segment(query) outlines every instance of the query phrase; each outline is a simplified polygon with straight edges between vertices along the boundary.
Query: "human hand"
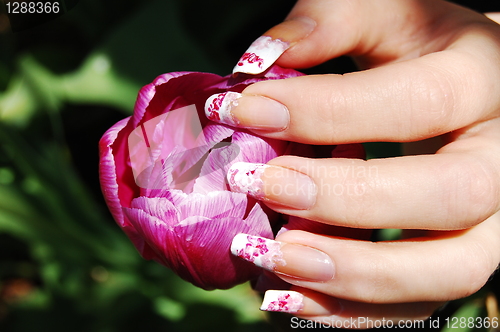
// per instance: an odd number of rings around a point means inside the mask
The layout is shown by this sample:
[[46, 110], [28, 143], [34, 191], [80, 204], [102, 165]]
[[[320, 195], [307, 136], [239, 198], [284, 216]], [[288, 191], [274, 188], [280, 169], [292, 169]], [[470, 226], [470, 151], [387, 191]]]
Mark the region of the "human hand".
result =
[[[264, 258], [255, 261], [291, 284], [301, 299], [295, 307], [271, 306], [269, 310], [288, 311], [303, 318], [348, 321], [353, 317], [395, 320], [427, 317], [444, 302], [474, 293], [484, 285], [500, 261], [500, 71], [500, 27], [483, 15], [444, 1], [430, 0], [331, 1], [325, 0], [299, 0], [285, 22], [270, 30], [264, 35], [283, 42], [264, 44], [276, 48], [272, 53], [256, 48], [243, 60], [265, 67], [284, 51], [276, 63], [284, 67], [303, 68], [313, 66], [344, 54], [352, 56], [364, 71], [341, 75], [315, 75], [253, 84], [242, 91], [242, 96], [223, 110], [235, 125], [248, 128], [264, 136], [310, 144], [336, 144], [383, 141], [417, 144], [425, 152], [397, 158], [362, 160], [342, 159], [310, 159], [288, 156], [276, 158], [266, 165], [234, 165], [229, 178], [233, 189], [250, 193], [278, 212], [323, 223], [354, 228], [393, 228], [425, 230], [418, 236], [391, 242], [372, 242], [327, 236], [292, 230], [278, 235], [277, 244], [254, 239], [249, 243], [244, 237], [234, 241], [234, 253], [244, 255], [243, 249], [267, 245], [272, 248]], [[430, 143], [437, 144], [437, 149], [429, 151]], [[245, 61], [235, 71], [243, 71]]]

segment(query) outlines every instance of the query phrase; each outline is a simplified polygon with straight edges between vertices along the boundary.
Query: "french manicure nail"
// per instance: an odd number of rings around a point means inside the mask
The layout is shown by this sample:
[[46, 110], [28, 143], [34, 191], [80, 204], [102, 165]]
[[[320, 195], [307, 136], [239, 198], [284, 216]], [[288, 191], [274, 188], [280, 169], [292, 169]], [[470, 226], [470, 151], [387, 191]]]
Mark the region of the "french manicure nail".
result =
[[278, 39], [274, 39], [269, 36], [261, 36], [253, 42], [240, 59], [234, 68], [233, 73], [259, 74], [265, 71], [290, 47], [290, 43]]
[[286, 265], [285, 261], [282, 259], [281, 244], [276, 241], [261, 237], [241, 233], [234, 236], [231, 246], [231, 253], [235, 256], [242, 258], [260, 267], [272, 272], [275, 272], [278, 264], [282, 266]]
[[259, 74], [265, 71], [288, 49], [311, 34], [317, 25], [315, 21], [308, 17], [301, 16], [288, 19], [272, 28], [262, 36], [255, 40], [240, 59], [233, 70], [233, 74], [239, 73], [254, 74]]
[[260, 310], [267, 311], [282, 312], [291, 313], [296, 313], [300, 311], [303, 307], [303, 301], [304, 297], [300, 292], [285, 290], [287, 291], [277, 290], [269, 290], [265, 293], [263, 301], [261, 305]]
[[236, 162], [228, 170], [227, 178], [231, 191], [239, 192], [247, 194], [257, 199], [274, 203], [287, 207], [304, 210], [310, 208], [315, 204], [317, 191], [314, 181], [308, 176], [302, 173], [282, 167], [242, 162]]
[[238, 125], [238, 121], [233, 115], [231, 111], [234, 107], [238, 105], [238, 100], [241, 96], [241, 94], [236, 92], [229, 91], [210, 96], [206, 101], [205, 106], [205, 113], [208, 119], [217, 122], [219, 122], [234, 126]]
[[264, 170], [270, 166], [263, 164], [258, 164], [242, 162], [236, 162], [228, 170], [227, 178], [231, 191], [245, 193], [257, 199], [262, 199], [265, 195], [263, 189], [264, 184], [261, 178]]
[[269, 98], [261, 96], [243, 96], [239, 93], [235, 92], [222, 92], [224, 93], [215, 94], [209, 97], [205, 104], [205, 113], [208, 119], [233, 126], [243, 127], [251, 129], [258, 129], [270, 131], [281, 131], [287, 128], [290, 120], [288, 109], [282, 104]]
[[269, 271], [276, 273], [310, 281], [327, 281], [332, 279], [334, 275], [334, 266], [329, 256], [323, 252], [311, 247], [296, 244], [284, 243], [261, 237], [240, 233], [234, 237], [231, 246], [231, 253]]

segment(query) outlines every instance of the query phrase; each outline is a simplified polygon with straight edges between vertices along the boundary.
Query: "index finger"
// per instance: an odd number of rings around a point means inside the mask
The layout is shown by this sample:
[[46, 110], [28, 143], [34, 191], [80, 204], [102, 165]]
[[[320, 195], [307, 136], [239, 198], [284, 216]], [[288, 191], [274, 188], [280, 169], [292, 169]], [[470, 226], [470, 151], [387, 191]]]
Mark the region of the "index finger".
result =
[[[257, 133], [270, 137], [312, 144], [332, 144], [374, 141], [394, 141], [403, 142], [419, 140], [440, 135], [495, 116], [499, 116], [500, 94], [500, 84], [496, 78], [500, 76], [500, 66], [483, 60], [483, 56], [479, 56], [463, 49], [454, 49], [428, 55], [414, 60], [400, 62], [369, 70], [343, 75], [304, 76], [285, 80], [260, 82], [245, 89], [238, 106], [232, 111], [236, 118], [241, 118], [240, 126], [246, 127], [249, 122], [251, 128], [260, 129], [256, 124], [260, 111], [271, 118], [274, 112], [288, 111], [289, 122], [276, 131], [270, 128]], [[254, 107], [255, 102], [246, 102], [247, 96], [255, 100], [256, 96], [262, 96], [284, 106], [280, 108], [271, 104], [260, 103], [258, 108]], [[495, 54], [490, 58], [495, 59], [500, 56], [500, 49], [494, 49]], [[482, 50], [486, 50], [494, 45], [483, 45]]]

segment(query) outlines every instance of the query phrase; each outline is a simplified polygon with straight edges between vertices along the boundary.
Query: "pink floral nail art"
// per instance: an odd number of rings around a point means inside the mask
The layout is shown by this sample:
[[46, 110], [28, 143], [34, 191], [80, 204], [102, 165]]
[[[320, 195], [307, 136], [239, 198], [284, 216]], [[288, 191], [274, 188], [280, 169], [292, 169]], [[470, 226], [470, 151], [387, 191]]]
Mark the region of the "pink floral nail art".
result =
[[228, 171], [227, 178], [231, 191], [244, 193], [261, 200], [265, 196], [263, 192], [263, 182], [261, 177], [265, 169], [270, 166], [263, 164], [258, 164], [243, 162], [237, 162], [232, 165]]
[[241, 97], [241, 94], [236, 92], [229, 91], [210, 96], [206, 101], [205, 106], [205, 113], [208, 119], [217, 122], [223, 123], [234, 126], [238, 125], [239, 121], [232, 115], [231, 110], [238, 105], [237, 99]]
[[293, 291], [268, 290], [265, 294], [260, 310], [269, 311], [279, 312], [296, 313], [303, 308], [303, 302], [304, 296], [300, 293]]
[[236, 256], [244, 259], [258, 266], [270, 271], [275, 271], [277, 264], [282, 266], [287, 265], [283, 259], [283, 255], [281, 251], [281, 244], [276, 241], [256, 236], [240, 233], [234, 237], [231, 247], [232, 254]]
[[234, 68], [232, 73], [260, 74], [267, 70], [290, 46], [290, 44], [279, 39], [273, 39], [268, 36], [262, 36], [255, 40], [240, 59]]

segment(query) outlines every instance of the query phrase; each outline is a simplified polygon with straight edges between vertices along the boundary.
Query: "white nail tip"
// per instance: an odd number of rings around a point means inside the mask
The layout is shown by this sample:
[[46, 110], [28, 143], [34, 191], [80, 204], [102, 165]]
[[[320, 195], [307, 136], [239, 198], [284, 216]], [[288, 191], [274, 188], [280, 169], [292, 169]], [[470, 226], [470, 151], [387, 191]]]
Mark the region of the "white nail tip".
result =
[[283, 312], [292, 313], [296, 313], [303, 308], [303, 301], [304, 297], [301, 293], [293, 291], [267, 290], [265, 294], [260, 310], [268, 311]]
[[240, 233], [234, 237], [231, 246], [231, 253], [236, 256], [246, 260], [258, 266], [270, 271], [274, 271], [278, 262], [282, 267], [286, 264], [283, 259], [283, 255], [281, 251], [281, 246], [280, 242], [257, 236]]
[[263, 189], [263, 182], [261, 177], [265, 169], [269, 167], [267, 164], [258, 164], [243, 162], [236, 162], [228, 169], [227, 178], [231, 191], [244, 193], [261, 200], [264, 196]]
[[232, 115], [231, 110], [238, 105], [238, 100], [241, 96], [241, 94], [236, 92], [229, 91], [210, 96], [206, 101], [205, 106], [205, 113], [208, 119], [217, 122], [219, 122], [234, 126], [239, 125], [237, 119]]
[[233, 73], [259, 74], [267, 70], [290, 46], [290, 44], [279, 39], [273, 39], [268, 36], [262, 36], [255, 40], [240, 59], [234, 68]]

